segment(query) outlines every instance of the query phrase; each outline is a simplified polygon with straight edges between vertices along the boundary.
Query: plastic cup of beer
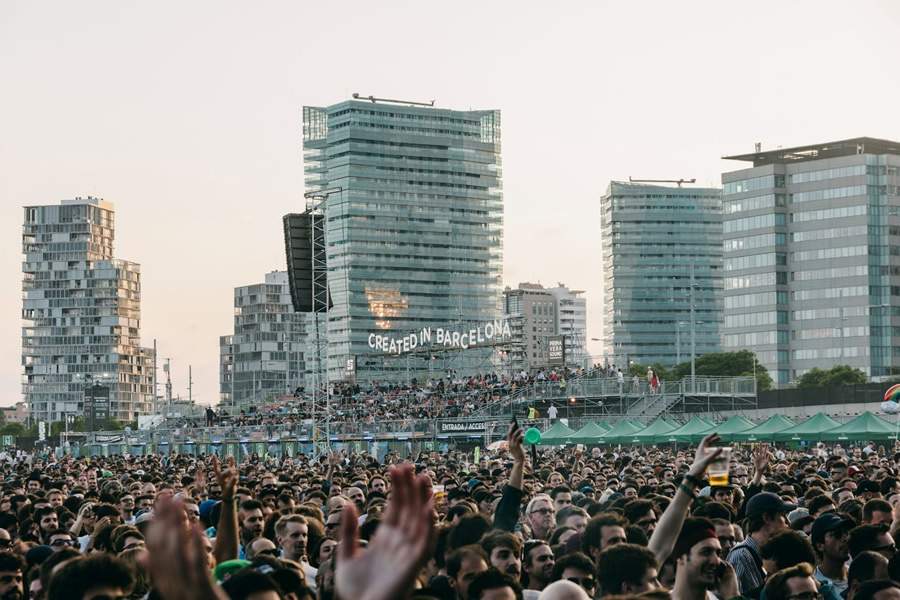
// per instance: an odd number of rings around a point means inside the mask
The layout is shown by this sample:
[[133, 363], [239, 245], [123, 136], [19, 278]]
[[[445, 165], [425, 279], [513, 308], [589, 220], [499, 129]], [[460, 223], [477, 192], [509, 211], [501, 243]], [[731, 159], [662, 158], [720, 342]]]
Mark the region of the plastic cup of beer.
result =
[[[729, 471], [732, 451], [732, 447], [723, 447], [721, 453], [714, 461], [710, 463], [707, 471], [710, 486], [727, 486], [729, 483]], [[710, 448], [709, 451], [711, 453], [715, 452], [718, 448]]]

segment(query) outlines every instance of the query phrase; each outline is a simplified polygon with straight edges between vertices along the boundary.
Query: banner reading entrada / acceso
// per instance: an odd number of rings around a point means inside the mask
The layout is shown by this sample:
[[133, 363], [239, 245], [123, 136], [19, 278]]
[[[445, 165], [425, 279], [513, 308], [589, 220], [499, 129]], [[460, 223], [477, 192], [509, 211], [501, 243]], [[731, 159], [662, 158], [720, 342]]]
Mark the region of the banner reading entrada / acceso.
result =
[[496, 320], [474, 328], [462, 331], [450, 329], [425, 327], [420, 330], [401, 337], [395, 337], [370, 333], [367, 340], [370, 348], [389, 354], [400, 354], [410, 352], [417, 348], [429, 346], [434, 347], [466, 349], [488, 342], [511, 337], [509, 323], [505, 320]]

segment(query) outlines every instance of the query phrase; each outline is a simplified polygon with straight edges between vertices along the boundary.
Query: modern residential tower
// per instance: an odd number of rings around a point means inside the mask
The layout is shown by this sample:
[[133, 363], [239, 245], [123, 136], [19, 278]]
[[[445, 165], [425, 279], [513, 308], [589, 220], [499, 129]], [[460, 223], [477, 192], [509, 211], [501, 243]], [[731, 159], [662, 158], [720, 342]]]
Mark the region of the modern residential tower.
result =
[[139, 264], [114, 258], [113, 246], [115, 229], [113, 204], [89, 197], [63, 201], [58, 205], [27, 206], [24, 210], [23, 241], [23, 322], [22, 337], [23, 393], [33, 421], [62, 421], [66, 415], [82, 415], [84, 410], [84, 389], [93, 383], [108, 387], [110, 392], [110, 418], [129, 423], [140, 415], [152, 413], [154, 393], [153, 350], [140, 346], [140, 269]]
[[672, 365], [690, 360], [692, 346], [696, 355], [719, 351], [722, 289], [722, 191], [716, 188], [668, 186], [612, 181], [601, 201], [601, 238], [605, 301], [603, 337], [605, 360], [622, 368], [630, 363]]
[[292, 305], [287, 273], [282, 271], [266, 273], [264, 282], [234, 288], [234, 335], [220, 336], [220, 405], [228, 410], [258, 405], [276, 396], [288, 395], [305, 385], [306, 354], [307, 350], [306, 327], [307, 315], [295, 312]]
[[778, 384], [787, 384], [814, 367], [825, 368], [845, 363], [878, 378], [892, 375], [900, 365], [900, 331], [893, 320], [900, 312], [900, 143], [864, 137], [814, 145], [724, 157], [728, 159], [752, 163], [752, 167], [724, 173], [725, 315], [722, 340], [726, 350], [751, 349]]
[[500, 111], [456, 111], [396, 101], [351, 100], [326, 107], [303, 107], [303, 136], [307, 191], [332, 190], [325, 201], [328, 278], [333, 307], [328, 314], [328, 366], [330, 379], [344, 378], [348, 361], [355, 361], [358, 380], [402, 380], [431, 368], [452, 369], [460, 373], [489, 371], [494, 349], [486, 343], [479, 348], [433, 354], [427, 351], [392, 353], [381, 342], [385, 335], [392, 340], [434, 327], [465, 333], [500, 317], [503, 206], [501, 184]]

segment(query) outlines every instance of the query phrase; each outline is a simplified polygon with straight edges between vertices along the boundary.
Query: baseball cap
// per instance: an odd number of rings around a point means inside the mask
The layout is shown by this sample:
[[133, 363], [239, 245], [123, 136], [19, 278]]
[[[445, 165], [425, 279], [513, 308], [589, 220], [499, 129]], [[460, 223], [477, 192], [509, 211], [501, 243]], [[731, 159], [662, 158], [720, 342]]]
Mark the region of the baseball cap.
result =
[[836, 513], [825, 513], [817, 518], [813, 523], [810, 536], [813, 544], [822, 542], [826, 533], [842, 529], [851, 529], [854, 525], [853, 521]]
[[791, 511], [788, 515], [788, 520], [792, 528], [799, 520], [810, 516], [809, 511], [805, 508], [801, 507]]
[[755, 495], [747, 502], [746, 513], [748, 517], [758, 517], [768, 513], [789, 513], [797, 508], [797, 506], [783, 501], [780, 497], [773, 493], [769, 492], [762, 492]]
[[494, 496], [489, 491], [482, 489], [474, 491], [473, 498], [476, 502], [480, 502], [488, 500], [492, 500]]
[[863, 493], [867, 492], [872, 493], [880, 493], [880, 486], [877, 482], [869, 480], [864, 480], [858, 483], [857, 490], [859, 493]]

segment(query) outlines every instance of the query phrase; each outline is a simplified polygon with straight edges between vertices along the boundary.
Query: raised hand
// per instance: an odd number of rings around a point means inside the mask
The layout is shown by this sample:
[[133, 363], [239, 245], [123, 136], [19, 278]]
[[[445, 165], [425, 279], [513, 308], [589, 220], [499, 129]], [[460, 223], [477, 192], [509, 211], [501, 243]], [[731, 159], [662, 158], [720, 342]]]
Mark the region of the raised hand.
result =
[[732, 565], [726, 561], [721, 561], [722, 567], [722, 575], [717, 578], [716, 592], [719, 598], [734, 598], [739, 596], [739, 584], [736, 573]]
[[764, 473], [768, 468], [770, 456], [769, 455], [769, 447], [767, 443], [761, 443], [756, 446], [753, 451], [753, 464], [755, 470]]
[[712, 433], [703, 438], [696, 451], [694, 460], [688, 472], [692, 476], [700, 478], [704, 475], [708, 467], [722, 452], [721, 447], [711, 451], [721, 439], [717, 433]]
[[753, 458], [754, 474], [751, 483], [757, 485], [761, 483], [764, 475], [768, 468], [770, 457], [768, 444], [762, 443], [756, 446], [753, 450]]
[[205, 492], [207, 487], [206, 470], [205, 464], [202, 461], [197, 464], [195, 471], [194, 480], [194, 489], [201, 493]]
[[221, 499], [224, 501], [232, 501], [234, 496], [238, 480], [238, 472], [236, 467], [234, 458], [229, 456], [227, 460], [228, 468], [223, 471], [217, 456], [213, 456], [212, 463], [215, 476], [221, 492]]
[[228, 600], [227, 595], [212, 580], [205, 551], [202, 542], [202, 533], [198, 526], [184, 527], [184, 508], [181, 501], [163, 498], [160, 502], [153, 521], [148, 530], [146, 540], [148, 554], [145, 560], [155, 587], [164, 600]]
[[425, 559], [433, 534], [431, 484], [425, 475], [415, 477], [412, 465], [406, 464], [391, 469], [392, 493], [385, 510], [382, 522], [366, 550], [360, 549], [358, 538], [358, 514], [352, 502], [344, 507], [341, 524], [342, 542], [337, 548], [338, 556], [335, 577], [337, 597], [359, 600], [391, 600], [403, 597], [412, 590], [414, 578]]
[[512, 423], [506, 438], [509, 452], [515, 462], [520, 463], [525, 463], [525, 452], [523, 446], [524, 433], [517, 423]]

